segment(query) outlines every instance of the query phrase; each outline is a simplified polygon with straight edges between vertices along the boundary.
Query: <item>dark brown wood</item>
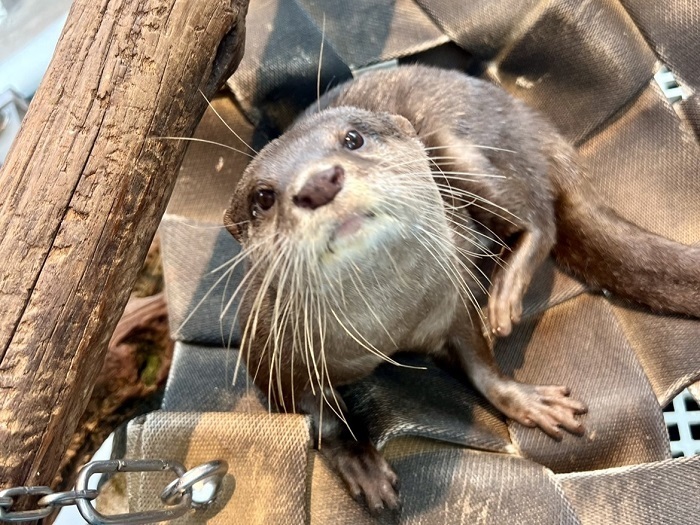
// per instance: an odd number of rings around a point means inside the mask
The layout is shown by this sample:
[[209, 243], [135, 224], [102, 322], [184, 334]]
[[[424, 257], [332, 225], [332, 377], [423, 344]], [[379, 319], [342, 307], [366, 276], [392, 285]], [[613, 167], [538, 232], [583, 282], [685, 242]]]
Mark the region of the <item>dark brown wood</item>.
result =
[[57, 490], [69, 490], [74, 484], [78, 470], [90, 459], [105, 440], [119, 425], [140, 415], [155, 410], [159, 407], [172, 358], [173, 344], [169, 337], [166, 305], [163, 292], [144, 298], [134, 297], [130, 300], [110, 342], [104, 364], [94, 387], [92, 396], [72, 438], [67, 452], [61, 464], [60, 471], [51, 486]]
[[90, 459], [112, 431], [122, 424], [141, 414], [157, 409], [160, 405], [172, 359], [173, 343], [169, 335], [168, 312], [163, 289], [163, 277], [159, 239], [156, 235], [138, 277], [131, 296], [110, 340], [104, 363], [94, 386], [91, 398], [72, 438], [67, 452], [62, 461], [59, 473], [51, 486], [56, 490], [69, 490], [74, 485], [78, 470]]
[[207, 105], [200, 91], [210, 98], [237, 66], [243, 53], [246, 0], [75, 0], [46, 77], [33, 100], [16, 141], [0, 174], [0, 375], [0, 486], [50, 484], [91, 394], [94, 382], [103, 364], [107, 344], [121, 314], [170, 195], [186, 144], [156, 139], [163, 136], [190, 136]]

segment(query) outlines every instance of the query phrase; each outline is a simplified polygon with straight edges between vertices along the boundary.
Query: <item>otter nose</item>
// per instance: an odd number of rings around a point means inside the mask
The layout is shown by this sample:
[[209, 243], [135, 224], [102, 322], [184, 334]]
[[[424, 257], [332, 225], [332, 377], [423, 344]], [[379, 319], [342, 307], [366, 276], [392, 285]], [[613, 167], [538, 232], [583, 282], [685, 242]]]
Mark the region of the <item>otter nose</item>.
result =
[[341, 166], [337, 165], [313, 175], [307, 181], [297, 195], [293, 197], [294, 204], [303, 208], [315, 209], [325, 205], [331, 202], [342, 188], [344, 181], [344, 171]]

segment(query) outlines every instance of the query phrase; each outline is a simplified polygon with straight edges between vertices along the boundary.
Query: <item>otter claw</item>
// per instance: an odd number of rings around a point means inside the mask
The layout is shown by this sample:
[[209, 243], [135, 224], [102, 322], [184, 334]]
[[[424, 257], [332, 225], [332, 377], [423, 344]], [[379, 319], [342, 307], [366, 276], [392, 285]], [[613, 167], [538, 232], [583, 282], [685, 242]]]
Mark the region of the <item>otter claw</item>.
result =
[[388, 463], [374, 447], [370, 445], [359, 450], [347, 450], [338, 451], [334, 461], [338, 472], [348, 488], [352, 497], [357, 501], [364, 499], [370, 512], [374, 514], [379, 514], [386, 508], [396, 511], [400, 505], [397, 489], [398, 477]]
[[549, 436], [558, 441], [563, 438], [562, 429], [572, 434], [580, 436], [586, 433], [583, 424], [574, 416], [586, 413], [587, 409], [584, 404], [569, 397], [569, 388], [557, 386], [536, 386], [533, 391], [528, 397], [526, 405], [529, 413], [527, 419], [532, 421]]
[[519, 272], [502, 271], [496, 274], [493, 280], [488, 303], [488, 319], [494, 334], [503, 337], [510, 335], [514, 325], [520, 322], [523, 310], [522, 303], [527, 287], [527, 280], [521, 276]]
[[562, 429], [574, 435], [583, 435], [585, 430], [583, 425], [575, 416], [587, 413], [587, 407], [579, 401], [569, 397], [569, 388], [561, 386], [536, 386], [518, 383], [511, 383], [511, 388], [507, 403], [498, 407], [510, 418], [527, 427], [538, 427], [548, 435], [558, 441], [563, 438]]

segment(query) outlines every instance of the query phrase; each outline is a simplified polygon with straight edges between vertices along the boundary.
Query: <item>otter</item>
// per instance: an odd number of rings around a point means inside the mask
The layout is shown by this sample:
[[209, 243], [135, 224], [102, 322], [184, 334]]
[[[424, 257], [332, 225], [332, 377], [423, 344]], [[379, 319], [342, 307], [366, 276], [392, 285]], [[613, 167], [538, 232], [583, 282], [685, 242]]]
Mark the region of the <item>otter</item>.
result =
[[[573, 147], [539, 114], [496, 86], [458, 72], [422, 66], [401, 66], [392, 70], [369, 72], [326, 93], [279, 138], [269, 143], [246, 168], [223, 217], [227, 228], [241, 244], [248, 264], [238, 313], [243, 334], [240, 350], [256, 383], [280, 411], [310, 414], [317, 446], [344, 481], [353, 496], [365, 500], [371, 511], [398, 507], [397, 477], [348, 410], [336, 388], [366, 376], [401, 350], [425, 353], [462, 370], [476, 387], [501, 413], [525, 426], [538, 427], [554, 439], [561, 439], [563, 430], [579, 436], [585, 432], [579, 416], [588, 410], [564, 385], [525, 385], [501, 374], [492, 355], [493, 338], [508, 335], [522, 316], [522, 299], [536, 269], [550, 253], [568, 271], [592, 285], [665, 312], [700, 316], [700, 249], [681, 245], [643, 230], [614, 214], [595, 194]], [[495, 261], [488, 284], [484, 261]], [[480, 307], [486, 295], [485, 315]]]

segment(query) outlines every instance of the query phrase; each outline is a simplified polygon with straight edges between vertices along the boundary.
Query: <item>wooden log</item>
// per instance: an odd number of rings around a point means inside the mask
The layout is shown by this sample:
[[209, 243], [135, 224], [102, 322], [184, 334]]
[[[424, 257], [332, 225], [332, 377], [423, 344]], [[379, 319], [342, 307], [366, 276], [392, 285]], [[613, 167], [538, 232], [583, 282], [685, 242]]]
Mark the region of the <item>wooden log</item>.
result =
[[50, 484], [91, 394], [94, 381], [103, 364], [108, 341], [121, 314], [170, 195], [186, 143], [154, 139], [165, 136], [190, 136], [207, 105], [202, 93], [210, 98], [237, 66], [243, 53], [246, 0], [75, 0], [47, 74], [31, 104], [21, 130], [0, 174], [0, 366], [0, 487]]
[[172, 358], [174, 343], [170, 340], [167, 306], [163, 289], [163, 274], [160, 253], [160, 242], [156, 235], [124, 311], [111, 337], [104, 362], [93, 389], [91, 398], [71, 440], [68, 450], [61, 463], [60, 471], [51, 486], [56, 490], [70, 490], [74, 485], [78, 471], [95, 453], [112, 431], [122, 424], [137, 416], [157, 409], [160, 405]]

